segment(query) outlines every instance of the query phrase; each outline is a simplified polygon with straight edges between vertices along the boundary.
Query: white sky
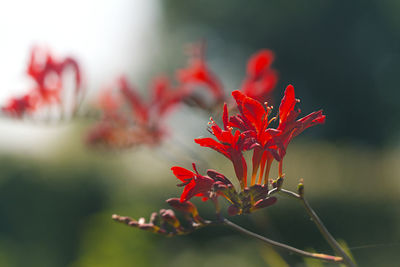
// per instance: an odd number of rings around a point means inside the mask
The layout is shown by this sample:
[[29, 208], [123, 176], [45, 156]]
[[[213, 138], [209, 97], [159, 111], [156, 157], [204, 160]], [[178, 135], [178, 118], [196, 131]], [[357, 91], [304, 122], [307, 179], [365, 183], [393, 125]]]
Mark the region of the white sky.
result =
[[[90, 91], [94, 91], [111, 82], [116, 76], [126, 73], [140, 73], [141, 67], [151, 54], [151, 49], [156, 49], [157, 45], [158, 20], [160, 16], [157, 0], [80, 0], [59, 1], [51, 0], [14, 0], [12, 1], [0, 1], [0, 103], [3, 104], [9, 97], [23, 93], [29, 88], [30, 80], [25, 76], [25, 71], [30, 49], [34, 45], [45, 45], [57, 56], [73, 55], [79, 61], [84, 72], [85, 82]], [[46, 139], [46, 134], [55, 135], [57, 131], [52, 127], [39, 129], [35, 125], [0, 120], [0, 148], [16, 148], [16, 146], [24, 150], [35, 149], [38, 139]]]

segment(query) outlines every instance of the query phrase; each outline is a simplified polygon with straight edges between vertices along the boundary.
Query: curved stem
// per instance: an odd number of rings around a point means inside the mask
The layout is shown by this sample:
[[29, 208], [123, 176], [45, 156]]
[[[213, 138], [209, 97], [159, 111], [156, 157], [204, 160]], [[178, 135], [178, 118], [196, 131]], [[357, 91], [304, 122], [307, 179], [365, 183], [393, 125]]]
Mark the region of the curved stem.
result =
[[316, 225], [322, 235], [336, 253], [342, 257], [345, 264], [350, 267], [355, 267], [356, 265], [352, 260], [342, 248], [335, 239], [330, 233], [325, 226], [314, 210], [311, 207], [306, 199], [298, 194], [288, 190], [282, 189], [279, 191], [291, 197], [301, 200], [302, 203], [312, 220]]
[[267, 238], [252, 232], [224, 218], [223, 221], [224, 224], [242, 233], [255, 238], [266, 243], [275, 247], [287, 250], [293, 253], [304, 257], [308, 257], [320, 260], [328, 261], [333, 262], [342, 263], [344, 262], [342, 257], [340, 257], [329, 255], [316, 253], [312, 253], [295, 248], [278, 242]]
[[344, 261], [347, 266], [353, 267], [357, 266], [355, 264], [330, 233], [320, 219], [304, 197], [301, 197], [302, 202], [307, 212], [310, 216], [314, 222], [321, 233], [330, 245], [335, 251], [337, 253], [342, 256]]

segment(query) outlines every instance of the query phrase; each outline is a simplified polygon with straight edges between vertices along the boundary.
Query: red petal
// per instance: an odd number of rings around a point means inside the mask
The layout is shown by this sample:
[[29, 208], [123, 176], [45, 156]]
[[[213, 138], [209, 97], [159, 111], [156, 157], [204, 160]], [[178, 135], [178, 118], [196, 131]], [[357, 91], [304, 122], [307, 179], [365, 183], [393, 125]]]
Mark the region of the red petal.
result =
[[220, 153], [221, 153], [229, 159], [231, 158], [229, 152], [228, 154], [224, 145], [211, 138], [197, 138], [199, 139], [194, 139], [195, 143], [199, 144], [199, 145], [204, 147], [208, 147], [215, 150]]
[[296, 103], [294, 87], [292, 85], [288, 85], [286, 89], [280, 105], [279, 110], [280, 123], [286, 120], [290, 112], [293, 111]]
[[191, 198], [193, 195], [190, 194], [192, 193], [194, 186], [195, 188], [195, 181], [193, 180], [191, 180], [191, 182], [185, 186], [185, 187], [181, 195], [180, 200], [182, 202], [184, 202]]
[[177, 166], [175, 166], [171, 168], [171, 169], [173, 173], [177, 178], [183, 182], [187, 182], [187, 180], [192, 178], [196, 176], [196, 174], [191, 171], [188, 170], [184, 168]]
[[258, 132], [262, 130], [264, 122], [264, 119], [266, 112], [262, 104], [259, 102], [249, 97], [246, 97], [243, 102], [242, 104], [243, 114], [254, 126]]

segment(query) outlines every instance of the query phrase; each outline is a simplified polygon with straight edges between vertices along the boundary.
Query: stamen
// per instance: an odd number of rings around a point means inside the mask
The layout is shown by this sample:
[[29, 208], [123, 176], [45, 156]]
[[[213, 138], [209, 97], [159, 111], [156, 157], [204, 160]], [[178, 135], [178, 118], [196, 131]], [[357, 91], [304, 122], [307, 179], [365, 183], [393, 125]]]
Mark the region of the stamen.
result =
[[192, 163], [192, 166], [197, 175], [199, 175], [199, 174], [196, 167], [195, 163]]

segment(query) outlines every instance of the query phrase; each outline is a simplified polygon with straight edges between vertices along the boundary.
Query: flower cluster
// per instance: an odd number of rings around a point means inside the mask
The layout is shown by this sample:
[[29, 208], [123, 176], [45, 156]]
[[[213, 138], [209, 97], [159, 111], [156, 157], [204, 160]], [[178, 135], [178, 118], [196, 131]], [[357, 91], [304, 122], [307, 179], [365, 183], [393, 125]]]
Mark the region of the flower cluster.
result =
[[[118, 79], [116, 86], [117, 90], [106, 90], [100, 97], [100, 107], [103, 115], [100, 123], [94, 126], [88, 135], [88, 144], [102, 144], [116, 148], [125, 148], [140, 144], [154, 145], [159, 144], [168, 132], [165, 126], [165, 117], [182, 102], [206, 110], [210, 110], [220, 106], [226, 98], [222, 83], [210, 69], [205, 60], [204, 43], [190, 46], [190, 54], [188, 66], [177, 71], [175, 85], [165, 76], [155, 78], [150, 87], [150, 101], [143, 100], [135, 89], [130, 86], [125, 78]], [[247, 75], [243, 83], [242, 92], [258, 99], [271, 99], [271, 93], [277, 82], [277, 73], [271, 67], [274, 56], [270, 50], [263, 50], [249, 58], [247, 69]], [[195, 94], [199, 88], [210, 92], [212, 97], [210, 102]]]
[[[182, 202], [193, 196], [205, 196], [209, 195], [222, 196], [232, 203], [231, 214], [242, 213], [247, 213], [261, 206], [273, 204], [276, 200], [268, 198], [269, 173], [272, 162], [276, 160], [279, 164], [279, 178], [283, 179], [283, 160], [288, 145], [293, 138], [311, 126], [324, 123], [325, 117], [320, 110], [299, 119], [300, 109], [295, 108], [299, 100], [295, 98], [294, 86], [289, 85], [286, 89], [279, 108], [279, 113], [277, 117], [269, 118], [272, 108], [238, 91], [234, 91], [232, 95], [236, 101], [239, 114], [230, 117], [225, 103], [222, 118], [223, 128], [219, 127], [211, 117], [210, 132], [215, 136], [216, 140], [212, 138], [199, 138], [194, 141], [201, 146], [210, 148], [222, 154], [232, 162], [240, 187], [238, 194], [231, 182], [224, 176], [213, 171], [207, 173], [214, 181], [208, 178], [181, 168], [177, 171], [178, 166], [172, 168], [175, 175], [180, 180], [185, 176], [186, 186], [181, 198]], [[243, 152], [253, 150], [251, 180], [249, 185], [247, 177], [247, 164]], [[275, 128], [269, 127], [275, 119], [279, 118], [279, 125]], [[250, 205], [244, 205], [242, 200], [251, 199]], [[190, 194], [187, 192], [195, 192]]]
[[[216, 139], [208, 137], [193, 140], [201, 146], [210, 148], [222, 154], [232, 162], [240, 187], [238, 191], [231, 181], [224, 175], [214, 170], [208, 170], [206, 175], [201, 175], [193, 162], [193, 171], [177, 166], [171, 168], [173, 173], [181, 182], [178, 186], [184, 188], [179, 201], [180, 205], [185, 205], [194, 197], [200, 197], [204, 201], [210, 200], [215, 204], [217, 214], [220, 213], [218, 202], [219, 197], [225, 198], [231, 204], [227, 211], [230, 216], [248, 213], [274, 204], [277, 200], [272, 194], [282, 187], [283, 179], [283, 162], [288, 145], [293, 138], [308, 128], [325, 122], [325, 117], [320, 110], [299, 119], [300, 111], [296, 106], [299, 100], [295, 98], [294, 86], [288, 85], [280, 104], [278, 114], [274, 117], [270, 118], [272, 107], [262, 103], [240, 91], [231, 92], [236, 102], [238, 114], [229, 117], [227, 103], [223, 105], [222, 128], [211, 118], [209, 124], [209, 130]], [[252, 150], [252, 169], [250, 183], [247, 178], [247, 163], [244, 156], [244, 152]], [[269, 180], [270, 167], [275, 159], [279, 165], [279, 177], [275, 180]], [[134, 226], [141, 228], [140, 223], [133, 222]], [[151, 228], [153, 232], [159, 232], [157, 228]], [[275, 128], [271, 126], [277, 120]], [[268, 185], [273, 185], [270, 191]], [[125, 221], [119, 217], [118, 221]]]
[[72, 94], [73, 96], [72, 103], [70, 109], [73, 113], [77, 109], [79, 100], [82, 95], [82, 85], [80, 68], [76, 60], [70, 57], [67, 57], [61, 60], [55, 59], [52, 54], [48, 51], [34, 47], [31, 52], [30, 59], [27, 70], [27, 74], [33, 81], [35, 85], [25, 94], [21, 96], [12, 98], [1, 108], [4, 113], [10, 116], [20, 118], [27, 114], [32, 114], [40, 109], [54, 105], [63, 108], [64, 89], [63, 76], [69, 69], [72, 69], [74, 73], [74, 86]]

